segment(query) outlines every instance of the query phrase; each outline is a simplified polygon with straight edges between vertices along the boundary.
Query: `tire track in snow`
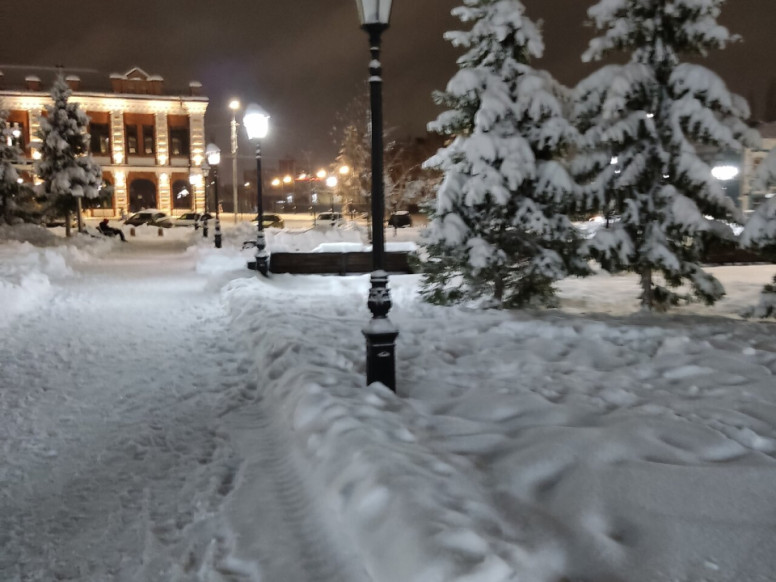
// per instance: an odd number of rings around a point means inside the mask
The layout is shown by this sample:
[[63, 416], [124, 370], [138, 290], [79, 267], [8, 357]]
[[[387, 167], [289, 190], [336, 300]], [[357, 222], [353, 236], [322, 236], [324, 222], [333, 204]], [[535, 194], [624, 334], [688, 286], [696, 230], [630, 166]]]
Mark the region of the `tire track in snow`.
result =
[[[251, 413], [237, 412], [228, 415], [228, 422], [236, 449], [251, 458], [243, 467], [237, 480], [244, 483], [227, 502], [226, 515], [237, 538], [256, 533], [256, 523], [261, 523], [261, 532], [254, 549], [261, 564], [263, 575], [262, 582], [367, 582], [371, 579], [355, 557], [355, 550], [344, 546], [327, 525], [333, 518], [319, 498], [308, 484], [292, 446], [281, 438], [285, 431], [274, 418], [269, 416], [260, 399], [250, 409]], [[255, 498], [270, 495], [274, 502], [262, 507], [251, 503]], [[233, 554], [239, 559], [251, 552], [247, 547], [236, 547]]]

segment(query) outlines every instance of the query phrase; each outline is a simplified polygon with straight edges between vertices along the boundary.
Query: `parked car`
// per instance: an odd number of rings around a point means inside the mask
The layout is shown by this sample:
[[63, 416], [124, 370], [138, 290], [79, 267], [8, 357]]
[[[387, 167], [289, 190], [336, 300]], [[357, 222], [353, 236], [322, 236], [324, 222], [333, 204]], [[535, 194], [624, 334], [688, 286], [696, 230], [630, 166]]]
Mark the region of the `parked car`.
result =
[[[157, 209], [146, 209], [131, 215], [124, 223], [129, 226], [139, 226], [145, 224], [152, 226], [165, 226], [165, 219], [169, 218], [167, 214]], [[167, 227], [171, 226], [167, 220]]]
[[185, 213], [177, 217], [167, 217], [158, 221], [157, 220], [159, 226], [168, 227], [193, 227], [198, 228], [203, 226], [205, 220], [210, 221], [214, 219], [215, 217], [209, 213], [189, 212], [191, 213]]
[[[285, 223], [283, 218], [279, 214], [271, 213], [263, 213], [263, 219], [262, 223], [264, 228], [277, 228], [281, 229], [285, 227]], [[258, 215], [251, 221], [254, 225], [258, 223]]]
[[411, 227], [412, 225], [412, 220], [410, 215], [408, 211], [397, 211], [390, 215], [388, 219], [388, 225], [396, 228]]
[[345, 222], [343, 215], [339, 212], [325, 212], [317, 215], [315, 222], [316, 226], [329, 226], [333, 227], [342, 226]]

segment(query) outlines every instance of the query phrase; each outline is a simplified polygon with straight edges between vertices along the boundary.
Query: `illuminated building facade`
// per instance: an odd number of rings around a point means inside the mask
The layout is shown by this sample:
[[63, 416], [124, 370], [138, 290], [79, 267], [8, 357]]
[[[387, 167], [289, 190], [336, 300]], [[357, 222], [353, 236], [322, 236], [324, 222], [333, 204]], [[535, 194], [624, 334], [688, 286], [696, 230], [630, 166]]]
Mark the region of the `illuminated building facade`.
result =
[[[90, 150], [94, 159], [102, 168], [104, 181], [113, 188], [113, 195], [90, 212], [95, 216], [118, 216], [145, 208], [157, 208], [172, 215], [205, 208], [205, 182], [202, 169], [205, 147], [204, 123], [208, 99], [201, 95], [201, 85], [195, 81], [189, 85], [189, 95], [165, 95], [161, 77], [148, 74], [140, 68], [134, 68], [124, 74], [110, 75], [111, 92], [82, 92], [79, 77], [68, 75], [66, 80], [73, 91], [70, 101], [78, 103], [89, 118]], [[34, 160], [39, 158], [36, 142], [40, 116], [51, 102], [49, 88], [44, 88], [39, 78], [28, 75], [24, 90], [0, 89], [0, 108], [8, 112], [8, 123], [25, 158], [19, 169], [24, 179], [32, 181]]]

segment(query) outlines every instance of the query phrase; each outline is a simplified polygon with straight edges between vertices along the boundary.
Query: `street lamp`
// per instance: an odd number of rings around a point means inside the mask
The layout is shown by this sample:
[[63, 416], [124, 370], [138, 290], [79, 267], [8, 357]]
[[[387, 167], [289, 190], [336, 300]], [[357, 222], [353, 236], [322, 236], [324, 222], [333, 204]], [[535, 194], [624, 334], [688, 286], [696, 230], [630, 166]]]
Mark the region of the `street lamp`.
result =
[[240, 106], [239, 100], [234, 99], [229, 103], [229, 107], [232, 112], [231, 129], [231, 144], [232, 166], [233, 200], [234, 223], [237, 223], [238, 203], [237, 170], [237, 157], [238, 147], [237, 130], [238, 124], [236, 120], [236, 113]]
[[371, 201], [372, 213], [372, 253], [373, 271], [370, 278], [371, 285], [367, 306], [374, 316], [362, 331], [366, 339], [366, 362], [367, 384], [379, 381], [395, 392], [396, 388], [395, 369], [395, 341], [399, 331], [387, 317], [391, 304], [387, 273], [384, 269], [384, 232], [383, 221], [384, 211], [382, 89], [382, 70], [380, 60], [381, 35], [389, 26], [392, 0], [356, 0], [361, 26], [368, 33], [371, 57], [369, 69], [371, 124], [372, 142], [371, 146], [372, 176]]
[[203, 208], [204, 206], [203, 213], [204, 215], [202, 223], [203, 233], [203, 238], [208, 238], [208, 232], [208, 179], [210, 168], [206, 160], [202, 162], [201, 167], [202, 174], [197, 177], [197, 183], [203, 185], [204, 200]]
[[249, 140], [255, 145], [256, 151], [257, 183], [257, 205], [258, 215], [256, 249], [256, 270], [263, 275], [267, 277], [269, 270], [268, 254], [266, 248], [266, 243], [263, 225], [262, 184], [261, 159], [261, 140], [265, 138], [269, 131], [269, 115], [258, 104], [252, 103], [246, 107], [243, 121]]
[[222, 248], [222, 237], [220, 225], [220, 216], [218, 186], [218, 166], [220, 163], [220, 148], [213, 143], [209, 143], [206, 148], [206, 155], [209, 166], [212, 168], [214, 177], [215, 203], [216, 214], [214, 238], [215, 248]]

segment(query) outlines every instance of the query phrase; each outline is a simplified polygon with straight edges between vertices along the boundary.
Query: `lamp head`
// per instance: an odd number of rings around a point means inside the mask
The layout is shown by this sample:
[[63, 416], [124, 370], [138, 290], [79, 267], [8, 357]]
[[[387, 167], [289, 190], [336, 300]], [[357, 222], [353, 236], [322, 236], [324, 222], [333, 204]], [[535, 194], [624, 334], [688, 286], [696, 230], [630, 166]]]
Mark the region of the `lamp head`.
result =
[[209, 143], [206, 147], [206, 155], [207, 161], [210, 166], [218, 166], [220, 162], [220, 149], [217, 145], [213, 143]]
[[243, 124], [250, 140], [254, 141], [265, 138], [269, 131], [269, 115], [265, 110], [255, 103], [251, 103], [246, 107], [243, 119]]
[[373, 25], [381, 25], [385, 27], [389, 26], [392, 0], [356, 0], [360, 20], [362, 27]]
[[229, 104], [229, 108], [233, 111], [239, 110], [240, 106], [240, 101], [236, 99], [232, 99]]

